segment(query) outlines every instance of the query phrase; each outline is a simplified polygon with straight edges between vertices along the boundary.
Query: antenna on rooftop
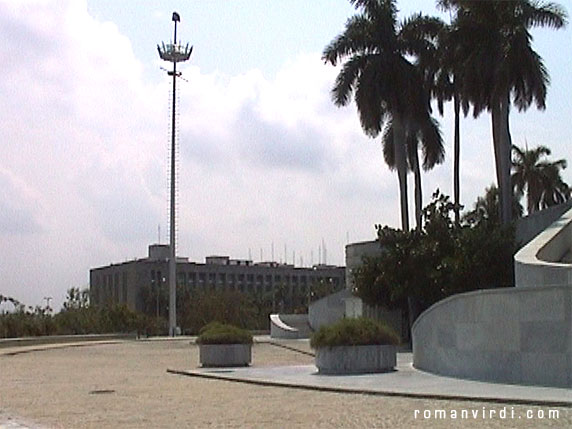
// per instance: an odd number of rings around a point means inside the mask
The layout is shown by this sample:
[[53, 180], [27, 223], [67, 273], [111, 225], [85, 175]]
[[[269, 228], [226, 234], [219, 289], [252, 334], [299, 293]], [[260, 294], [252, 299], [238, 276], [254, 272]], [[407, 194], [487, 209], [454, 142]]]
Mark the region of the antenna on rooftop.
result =
[[174, 36], [172, 42], [168, 44], [162, 43], [157, 47], [160, 58], [173, 64], [172, 71], [167, 71], [167, 75], [172, 76], [172, 106], [171, 131], [170, 188], [170, 246], [169, 269], [169, 333], [172, 337], [176, 335], [176, 229], [176, 222], [175, 211], [176, 205], [175, 198], [176, 194], [175, 190], [176, 178], [176, 113], [176, 85], [177, 77], [181, 77], [181, 72], [177, 72], [177, 63], [189, 60], [193, 47], [188, 45], [184, 46], [177, 42], [177, 23], [180, 22], [180, 16], [177, 12], [173, 12], [172, 17], [174, 24]]

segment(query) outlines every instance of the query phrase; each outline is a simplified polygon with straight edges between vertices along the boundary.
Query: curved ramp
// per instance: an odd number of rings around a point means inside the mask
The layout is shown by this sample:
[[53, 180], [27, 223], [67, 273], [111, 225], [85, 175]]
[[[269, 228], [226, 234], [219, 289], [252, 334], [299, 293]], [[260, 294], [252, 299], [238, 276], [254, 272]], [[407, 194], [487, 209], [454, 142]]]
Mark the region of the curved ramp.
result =
[[549, 285], [563, 285], [572, 286], [572, 260], [571, 256], [572, 246], [572, 209], [570, 209], [564, 215], [538, 235], [518, 252], [515, 256], [515, 281], [517, 287], [525, 286], [536, 287], [541, 287]]
[[271, 338], [280, 339], [300, 339], [309, 338], [311, 331], [308, 321], [308, 315], [298, 315], [290, 314], [286, 315], [274, 314], [270, 315]]

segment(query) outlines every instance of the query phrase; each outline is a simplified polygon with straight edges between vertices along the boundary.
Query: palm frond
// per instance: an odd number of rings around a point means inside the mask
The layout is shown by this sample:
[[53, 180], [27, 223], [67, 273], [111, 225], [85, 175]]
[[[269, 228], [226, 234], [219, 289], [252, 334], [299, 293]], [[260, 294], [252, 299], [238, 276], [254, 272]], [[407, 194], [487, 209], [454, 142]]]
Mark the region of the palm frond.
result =
[[355, 89], [355, 100], [358, 110], [361, 126], [365, 133], [371, 137], [376, 137], [382, 129], [384, 119], [387, 112], [385, 105], [382, 101], [384, 97], [382, 93], [384, 84], [381, 78], [382, 74], [383, 61], [377, 56], [370, 56], [368, 61], [363, 69], [359, 80]]
[[332, 96], [334, 103], [338, 106], [342, 106], [347, 105], [350, 101], [356, 85], [368, 59], [368, 55], [363, 55], [357, 54], [345, 62], [337, 77], [333, 88], [332, 89]]
[[524, 2], [522, 11], [525, 23], [527, 27], [539, 26], [542, 27], [548, 27], [558, 29], [564, 27], [567, 23], [567, 14], [565, 9], [557, 3], [550, 2], [546, 3], [536, 0], [532, 0], [527, 2]]
[[325, 48], [322, 55], [322, 60], [335, 66], [340, 61], [349, 56], [356, 54], [362, 54], [375, 51], [375, 45], [373, 44], [372, 35], [373, 31], [371, 22], [363, 15], [356, 15], [349, 18], [346, 24], [345, 31], [332, 40]]
[[383, 132], [381, 140], [382, 147], [384, 159], [389, 168], [392, 172], [396, 167], [395, 152], [394, 144], [393, 123], [392, 119], [389, 119], [386, 123]]
[[439, 164], [443, 163], [445, 156], [445, 151], [442, 134], [438, 122], [433, 117], [429, 117], [424, 123], [421, 131], [422, 135], [423, 168], [426, 172]]
[[364, 14], [372, 21], [378, 21], [387, 20], [386, 24], [388, 24], [394, 27], [396, 23], [397, 12], [398, 12], [396, 0], [349, 0], [356, 8], [361, 8]]

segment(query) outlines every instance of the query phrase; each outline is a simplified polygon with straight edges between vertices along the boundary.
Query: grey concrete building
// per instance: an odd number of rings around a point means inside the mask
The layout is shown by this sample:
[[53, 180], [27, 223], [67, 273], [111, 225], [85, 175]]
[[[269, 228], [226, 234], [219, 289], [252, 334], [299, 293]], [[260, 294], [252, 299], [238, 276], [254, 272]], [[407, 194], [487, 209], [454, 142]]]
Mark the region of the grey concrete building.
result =
[[[311, 267], [301, 267], [273, 262], [254, 263], [250, 260], [231, 259], [227, 256], [208, 256], [204, 263], [191, 262], [188, 258], [177, 258], [177, 285], [186, 287], [192, 290], [232, 290], [247, 293], [272, 293], [279, 286], [284, 286], [287, 296], [301, 299], [307, 295], [312, 285], [318, 282], [329, 282], [334, 290], [345, 288], [345, 267], [325, 265], [315, 265]], [[92, 305], [105, 306], [122, 303], [132, 310], [143, 311], [144, 306], [141, 291], [145, 286], [157, 291], [157, 285], [161, 288], [168, 288], [168, 267], [169, 245], [149, 245], [148, 257], [91, 269], [90, 274], [90, 298]]]

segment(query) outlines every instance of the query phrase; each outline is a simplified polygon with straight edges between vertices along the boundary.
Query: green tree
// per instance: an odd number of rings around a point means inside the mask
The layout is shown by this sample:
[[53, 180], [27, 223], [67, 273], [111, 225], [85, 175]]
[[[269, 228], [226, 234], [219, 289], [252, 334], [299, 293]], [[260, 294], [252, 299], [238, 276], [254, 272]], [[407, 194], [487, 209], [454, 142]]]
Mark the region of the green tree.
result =
[[67, 290], [66, 300], [63, 305], [64, 309], [74, 309], [87, 308], [89, 305], [89, 289], [85, 289], [81, 290], [80, 288], [71, 288]]
[[566, 160], [562, 159], [552, 162], [547, 160], [543, 157], [551, 155], [550, 149], [545, 146], [541, 146], [531, 149], [522, 149], [513, 145], [513, 157], [512, 164], [513, 172], [511, 178], [515, 191], [519, 197], [526, 193], [527, 211], [529, 214], [552, 205], [560, 204], [570, 198], [570, 188], [563, 180], [559, 172], [567, 166]]
[[516, 249], [514, 243], [514, 233], [511, 226], [504, 227], [495, 221], [484, 218], [479, 222], [456, 224], [451, 218], [454, 206], [448, 197], [436, 192], [433, 196], [433, 200], [423, 211], [424, 222], [423, 229], [405, 232], [386, 227], [377, 226], [378, 238], [382, 251], [379, 257], [365, 259], [363, 264], [354, 271], [354, 277], [357, 293], [367, 304], [384, 306], [390, 308], [399, 308], [408, 313], [411, 325], [420, 312], [432, 304], [452, 294], [478, 289], [513, 285], [512, 272], [512, 257]]
[[[197, 333], [200, 328], [212, 322], [217, 322], [234, 325], [239, 327], [253, 329], [261, 329], [255, 325], [256, 315], [254, 306], [245, 293], [234, 291], [207, 290], [193, 292], [192, 299], [187, 301], [180, 315], [179, 320], [183, 331], [189, 333]], [[267, 317], [265, 321], [267, 324]]]
[[566, 14], [563, 8], [555, 3], [546, 3], [530, 0], [500, 1], [491, 2], [468, 0], [442, 0], [438, 3], [446, 9], [454, 11], [456, 15], [453, 34], [458, 44], [458, 52], [463, 53], [459, 63], [465, 71], [460, 82], [462, 95], [471, 102], [475, 117], [485, 110], [491, 113], [493, 143], [498, 187], [500, 191], [501, 219], [504, 225], [512, 220], [512, 186], [510, 181], [511, 167], [511, 139], [509, 125], [509, 111], [513, 103], [519, 111], [526, 110], [534, 101], [538, 109], [544, 109], [548, 82], [548, 73], [541, 57], [532, 49], [532, 37], [529, 30], [533, 27], [546, 26], [558, 29], [566, 25]]
[[407, 187], [407, 165], [406, 132], [408, 125], [417, 122], [426, 123], [430, 114], [429, 96], [425, 88], [422, 75], [416, 66], [407, 58], [413, 53], [415, 48], [406, 36], [412, 33], [405, 28], [412, 25], [409, 21], [399, 25], [397, 18], [397, 8], [395, 0], [349, 0], [360, 12], [347, 20], [344, 32], [339, 35], [324, 49], [323, 60], [334, 65], [344, 62], [332, 90], [333, 102], [339, 106], [345, 106], [351, 101], [352, 95], [356, 103], [362, 128], [369, 137], [376, 137], [382, 131], [384, 123], [390, 118], [392, 122], [394, 146], [394, 159], [399, 181], [402, 230], [409, 230]]

